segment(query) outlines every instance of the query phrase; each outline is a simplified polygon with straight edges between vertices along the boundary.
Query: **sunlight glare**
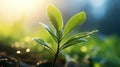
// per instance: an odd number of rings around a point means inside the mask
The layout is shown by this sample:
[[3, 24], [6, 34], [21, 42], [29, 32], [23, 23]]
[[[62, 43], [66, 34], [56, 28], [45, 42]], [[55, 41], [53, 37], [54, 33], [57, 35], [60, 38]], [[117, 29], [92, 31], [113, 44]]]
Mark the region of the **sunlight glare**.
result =
[[40, 9], [41, 6], [42, 8], [43, 4], [42, 4], [44, 0], [0, 0], [0, 16], [1, 14], [0, 19], [5, 19], [6, 20], [7, 19], [9, 21], [21, 18], [21, 16], [26, 15], [28, 15], [34, 13]]

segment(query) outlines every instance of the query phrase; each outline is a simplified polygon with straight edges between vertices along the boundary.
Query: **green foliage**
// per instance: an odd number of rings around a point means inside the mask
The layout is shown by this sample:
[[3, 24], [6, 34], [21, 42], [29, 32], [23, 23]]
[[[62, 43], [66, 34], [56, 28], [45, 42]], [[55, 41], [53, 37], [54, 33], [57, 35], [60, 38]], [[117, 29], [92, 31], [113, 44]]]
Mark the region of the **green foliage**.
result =
[[14, 22], [12, 23], [14, 24], [12, 24], [5, 20], [0, 20], [0, 47], [1, 45], [5, 46], [9, 46], [13, 43], [17, 41], [21, 38], [24, 37], [25, 33], [25, 31], [23, 29], [25, 21], [25, 19], [26, 18], [22, 17], [21, 18], [17, 20]]
[[48, 48], [49, 48], [51, 47], [47, 44], [49, 43], [47, 43], [43, 40], [39, 38], [35, 38], [32, 40], [34, 40], [40, 44]]
[[50, 32], [49, 33], [56, 42], [57, 40], [57, 36], [56, 36], [54, 31], [48, 26], [42, 23], [40, 23], [46, 30], [46, 31]]
[[[63, 25], [63, 23], [62, 16], [60, 12], [57, 8], [50, 4], [47, 9], [47, 13], [52, 25], [54, 26], [55, 30], [46, 25], [42, 24], [41, 24], [44, 28], [44, 30], [45, 28], [47, 32], [48, 30], [48, 32], [52, 37], [55, 41], [57, 45], [57, 46], [56, 50], [55, 50], [51, 47], [49, 47], [47, 43], [43, 40], [42, 39], [34, 38], [35, 41], [42, 45], [51, 49], [52, 50], [56, 51], [55, 52], [55, 56], [54, 63], [56, 62], [57, 57], [61, 50], [65, 49], [66, 48], [79, 43], [86, 42], [86, 37], [96, 32], [97, 32], [97, 30], [90, 32], [86, 32], [73, 35], [69, 35], [69, 33], [79, 25], [80, 25], [85, 21], [86, 17], [86, 16], [85, 12], [81, 12], [75, 15], [69, 19], [64, 29], [62, 29]], [[68, 36], [71, 38], [67, 38], [66, 40], [66, 36]]]
[[[84, 65], [81, 67], [87, 67], [85, 66], [83, 66], [85, 65], [81, 63], [86, 61], [86, 60], [95, 64], [96, 62], [100, 64], [101, 66], [99, 67], [111, 67], [109, 66], [116, 67], [120, 67], [120, 59], [119, 61], [120, 57], [120, 48], [119, 50], [120, 44], [119, 45], [120, 38], [117, 36], [110, 36], [103, 38], [102, 39], [100, 35], [99, 37], [91, 37], [87, 40], [89, 41], [85, 43], [88, 45], [85, 45], [87, 49], [88, 50], [84, 52], [80, 49], [83, 47], [84, 43], [80, 44], [82, 45], [77, 45], [70, 47], [68, 48], [70, 49], [65, 49], [64, 51], [79, 62], [80, 65]], [[74, 56], [76, 56], [77, 54], [77, 58], [74, 58]], [[90, 60], [88, 59], [92, 59], [92, 61]], [[87, 63], [85, 64], [88, 65]], [[90, 66], [87, 66], [88, 67]]]
[[64, 49], [70, 46], [75, 45], [79, 43], [86, 42], [87, 41], [85, 37], [86, 37], [98, 31], [99, 30], [95, 30], [90, 32], [79, 33], [75, 35], [74, 35], [70, 38], [63, 44], [61, 48]]
[[63, 26], [63, 21], [62, 16], [60, 12], [57, 8], [50, 4], [47, 9], [48, 16], [51, 22], [55, 28], [57, 32], [61, 31]]
[[[65, 43], [61, 48], [60, 50], [62, 50], [68, 47], [78, 44], [78, 43], [86, 42], [87, 40], [83, 38], [79, 38], [80, 39], [72, 40], [71, 42], [70, 40]], [[69, 41], [70, 41], [70, 42]]]
[[53, 51], [53, 50], [49, 45], [48, 43], [43, 40], [39, 38], [33, 38], [33, 40], [34, 40], [43, 46]]
[[[64, 29], [64, 32], [58, 32], [58, 34], [65, 33], [61, 35], [63, 36], [61, 37], [57, 36], [57, 33], [48, 26], [42, 23], [40, 23], [49, 33], [53, 38], [55, 40], [59, 39], [61, 42], [62, 40], [66, 41], [64, 44], [59, 44], [64, 46], [62, 47], [61, 48], [65, 47], [64, 48], [68, 46], [68, 45], [71, 46], [69, 45], [74, 45], [76, 43], [80, 43], [86, 41], [85, 37], [86, 37], [96, 32], [97, 32], [97, 30], [89, 32], [79, 33], [71, 36], [69, 39], [65, 40], [64, 40], [65, 36], [69, 33], [75, 28], [79, 25], [83, 23], [86, 18], [86, 16], [85, 12], [81, 12], [77, 14], [70, 18], [66, 25]], [[47, 9], [48, 16], [53, 26], [55, 27], [56, 31], [62, 31], [63, 22], [62, 17], [60, 12], [57, 8], [50, 4]], [[39, 43], [39, 40], [41, 41], [41, 39], [38, 39], [37, 40], [35, 39], [37, 38], [33, 39]], [[45, 44], [40, 43], [40, 44], [45, 45]]]
[[71, 17], [68, 21], [65, 27], [64, 32], [64, 36], [65, 36], [75, 28], [79, 25], [83, 23], [85, 21], [86, 17], [86, 16], [85, 12], [81, 12]]

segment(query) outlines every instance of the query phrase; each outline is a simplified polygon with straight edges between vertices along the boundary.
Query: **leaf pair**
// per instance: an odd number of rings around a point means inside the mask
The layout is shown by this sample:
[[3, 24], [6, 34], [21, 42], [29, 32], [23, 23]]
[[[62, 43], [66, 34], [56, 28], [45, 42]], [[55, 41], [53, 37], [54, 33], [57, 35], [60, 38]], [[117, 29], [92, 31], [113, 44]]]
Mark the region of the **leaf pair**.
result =
[[[47, 11], [48, 15], [49, 18], [52, 24], [58, 33], [59, 34], [62, 29], [63, 25], [63, 22], [62, 15], [58, 9], [52, 5], [50, 4], [48, 7]], [[81, 12], [77, 14], [70, 18], [67, 23], [64, 29], [62, 37], [64, 37], [75, 28], [79, 25], [83, 23], [85, 21], [86, 17], [86, 16], [85, 12]]]

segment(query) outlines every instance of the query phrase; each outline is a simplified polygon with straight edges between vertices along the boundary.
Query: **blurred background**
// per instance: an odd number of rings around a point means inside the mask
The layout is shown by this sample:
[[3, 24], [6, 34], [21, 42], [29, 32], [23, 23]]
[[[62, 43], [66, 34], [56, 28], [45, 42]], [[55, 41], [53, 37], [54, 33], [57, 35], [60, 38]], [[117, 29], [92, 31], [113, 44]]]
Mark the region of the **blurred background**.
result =
[[120, 4], [119, 6], [120, 1], [118, 0], [0, 0], [0, 65], [8, 64], [8, 65], [12, 67], [14, 66], [19, 67], [17, 66], [26, 67], [47, 67], [46, 65], [50, 66], [52, 62], [53, 58], [53, 57], [52, 53], [47, 50], [47, 49], [40, 46], [35, 42], [31, 38], [38, 37], [42, 38], [47, 41], [51, 44], [55, 44], [54, 43], [47, 32], [39, 25], [39, 22], [44, 23], [49, 25], [49, 21], [46, 13], [46, 9], [49, 3], [51, 3], [57, 7], [61, 12], [63, 17], [64, 22], [64, 26], [65, 25], [69, 18], [75, 14], [82, 11], [85, 11], [87, 15], [87, 18], [84, 24], [78, 27], [74, 30], [74, 34], [75, 33], [86, 31], [99, 30], [99, 32], [94, 35], [91, 36], [88, 40], [88, 42], [78, 45], [76, 45], [67, 49], [66, 49], [64, 53], [60, 55], [60, 59], [57, 61], [58, 66], [62, 67], [62, 65], [65, 65], [65, 61], [68, 67], [116, 67], [120, 67], [120, 48], [119, 50], [120, 45], [119, 40], [120, 42], [120, 29]]

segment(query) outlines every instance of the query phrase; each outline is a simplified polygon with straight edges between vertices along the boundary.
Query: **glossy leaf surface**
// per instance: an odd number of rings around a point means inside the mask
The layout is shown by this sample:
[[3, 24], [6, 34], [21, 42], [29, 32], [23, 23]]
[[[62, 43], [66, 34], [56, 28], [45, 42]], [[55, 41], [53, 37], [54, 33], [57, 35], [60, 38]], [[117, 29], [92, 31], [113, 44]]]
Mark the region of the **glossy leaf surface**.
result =
[[33, 38], [33, 40], [34, 40], [41, 45], [51, 50], [54, 50], [47, 44], [49, 43], [47, 43], [43, 40], [39, 38]]
[[52, 24], [55, 28], [57, 32], [61, 30], [62, 30], [63, 25], [63, 21], [62, 16], [60, 12], [57, 8], [50, 4], [47, 9], [47, 13], [50, 20]]
[[49, 27], [46, 25], [42, 23], [40, 23], [49, 33], [53, 38], [56, 42], [57, 40], [57, 36], [56, 36], [54, 31]]
[[64, 36], [65, 36], [75, 28], [79, 25], [80, 25], [85, 21], [86, 17], [86, 16], [85, 12], [81, 12], [71, 17], [68, 21], [65, 27], [64, 32]]

